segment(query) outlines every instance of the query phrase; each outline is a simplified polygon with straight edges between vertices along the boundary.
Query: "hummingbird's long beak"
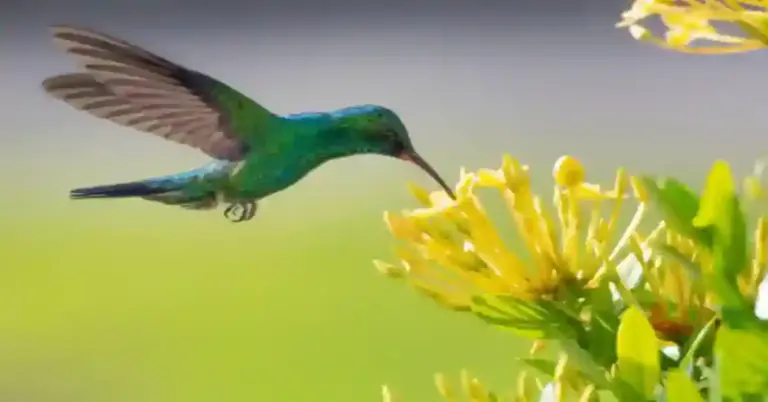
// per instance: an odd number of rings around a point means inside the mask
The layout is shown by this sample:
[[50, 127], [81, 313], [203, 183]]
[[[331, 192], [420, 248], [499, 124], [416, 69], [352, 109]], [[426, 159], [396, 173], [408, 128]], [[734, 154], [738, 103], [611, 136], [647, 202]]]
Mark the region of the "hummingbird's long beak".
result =
[[422, 169], [442, 187], [448, 194], [452, 199], [456, 199], [455, 195], [453, 191], [440, 176], [433, 167], [422, 158], [419, 154], [414, 151], [405, 151], [398, 157], [401, 159], [413, 163], [418, 166]]

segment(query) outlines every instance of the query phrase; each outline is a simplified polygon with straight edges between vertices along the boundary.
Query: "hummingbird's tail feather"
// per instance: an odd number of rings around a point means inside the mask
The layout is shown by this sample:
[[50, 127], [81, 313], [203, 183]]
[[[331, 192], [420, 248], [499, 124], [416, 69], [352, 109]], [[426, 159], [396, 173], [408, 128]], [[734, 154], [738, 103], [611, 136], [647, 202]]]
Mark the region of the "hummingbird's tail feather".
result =
[[183, 191], [181, 185], [170, 183], [160, 186], [150, 180], [89, 187], [70, 190], [70, 199], [76, 200], [81, 199], [106, 199], [137, 198], [192, 210], [210, 210], [216, 208], [220, 202], [216, 192], [206, 191], [187, 193]]
[[158, 186], [153, 183], [137, 181], [138, 182], [131, 182], [97, 186], [80, 188], [74, 189], [70, 191], [70, 199], [84, 199], [107, 198], [118, 198], [143, 197], [152, 196], [165, 193], [173, 189], [163, 188]]
[[160, 202], [178, 204], [192, 202], [200, 202], [216, 196], [214, 189], [199, 188], [194, 191], [190, 191], [189, 185], [195, 183], [214, 182], [220, 180], [225, 180], [230, 173], [239, 166], [239, 162], [232, 162], [215, 160], [201, 167], [175, 174], [128, 182], [87, 187], [70, 190], [70, 199], [119, 198], [139, 197]]

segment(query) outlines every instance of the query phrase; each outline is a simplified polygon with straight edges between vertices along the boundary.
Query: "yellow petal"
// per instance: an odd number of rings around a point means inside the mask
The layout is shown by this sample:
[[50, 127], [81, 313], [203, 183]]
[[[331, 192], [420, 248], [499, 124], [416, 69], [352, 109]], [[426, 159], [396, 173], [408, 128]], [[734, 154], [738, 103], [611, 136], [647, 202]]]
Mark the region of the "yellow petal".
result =
[[582, 392], [582, 393], [579, 399], [579, 402], [588, 402], [592, 401], [595, 395], [596, 391], [595, 385], [593, 384], [589, 384]]
[[502, 193], [508, 211], [512, 216], [519, 235], [522, 239], [536, 267], [536, 275], [528, 279], [540, 282], [533, 286], [544, 286], [551, 283], [553, 271], [557, 268], [552, 265], [560, 260], [552, 236], [550, 236], [548, 224], [537, 198], [529, 191], [519, 191], [515, 194], [505, 188]]
[[553, 176], [556, 183], [560, 186], [567, 188], [571, 188], [579, 185], [583, 183], [585, 178], [585, 170], [581, 163], [575, 158], [566, 155], [559, 158], [555, 164], [553, 171]]
[[603, 191], [599, 185], [588, 183], [581, 183], [568, 189], [569, 195], [580, 200], [595, 200], [610, 199], [627, 198], [622, 194], [620, 194], [615, 191]]
[[506, 185], [505, 180], [503, 172], [499, 170], [484, 169], [480, 169], [477, 174], [477, 184], [482, 187], [502, 187]]
[[517, 401], [524, 401], [526, 402], [539, 400], [536, 398], [536, 394], [538, 394], [538, 390], [536, 385], [536, 381], [528, 372], [522, 371], [518, 376], [517, 380], [517, 384], [516, 391]]
[[443, 209], [449, 208], [455, 206], [456, 202], [444, 191], [436, 191], [429, 194], [429, 199], [434, 208]]
[[635, 197], [639, 202], [644, 203], [649, 203], [649, 196], [647, 191], [641, 182], [639, 178], [633, 177], [629, 180]]
[[389, 277], [394, 278], [402, 278], [405, 274], [405, 270], [401, 267], [396, 266], [379, 260], [374, 260], [373, 262], [376, 269], [383, 274]]
[[512, 191], [516, 192], [530, 187], [530, 179], [528, 173], [528, 166], [523, 165], [518, 161], [509, 155], [505, 154], [503, 159], [501, 172], [504, 176], [507, 187]]
[[490, 402], [487, 391], [480, 381], [476, 378], [473, 378], [469, 383], [469, 387], [468, 392], [472, 402]]
[[391, 391], [387, 385], [383, 385], [382, 388], [382, 401], [385, 402], [397, 402], [397, 400], [393, 395]]
[[532, 357], [538, 354], [543, 351], [546, 347], [548, 343], [544, 340], [538, 340], [534, 341], [531, 348], [528, 354]]
[[763, 3], [764, 10], [759, 11], [755, 10], [747, 10], [740, 13], [740, 16], [744, 22], [750, 25], [756, 32], [752, 33], [754, 37], [764, 43], [768, 43], [768, 14], [766, 8], [768, 4]]
[[432, 205], [430, 194], [426, 189], [413, 183], [409, 182], [408, 185], [411, 192], [418, 201], [425, 207], [431, 207]]
[[395, 238], [403, 240], [417, 242], [421, 239], [423, 232], [416, 226], [411, 218], [393, 214], [388, 211], [384, 213], [384, 220], [389, 230]]
[[421, 283], [414, 282], [410, 284], [414, 289], [423, 295], [442, 305], [442, 306], [451, 310], [460, 311], [467, 311], [470, 309], [469, 305], [471, 296], [451, 293], [441, 290], [436, 290], [429, 286], [427, 286]]
[[689, 31], [681, 29], [674, 29], [667, 32], [665, 36], [665, 40], [670, 46], [677, 47], [681, 47], [686, 46], [694, 39], [694, 35]]
[[477, 182], [477, 176], [473, 173], [469, 173], [463, 175], [460, 180], [456, 187], [456, 196], [459, 202], [460, 202], [467, 198], [472, 196], [474, 189], [474, 187]]
[[507, 250], [500, 238], [498, 232], [476, 198], [471, 195], [460, 207], [469, 222], [469, 227], [477, 254], [501, 277], [514, 286], [523, 286], [525, 282], [525, 269], [522, 263], [516, 255]]
[[440, 373], [436, 373], [434, 378], [436, 387], [441, 396], [447, 400], [452, 401], [457, 397], [455, 392], [448, 382], [444, 374]]
[[654, 38], [652, 33], [646, 28], [640, 25], [632, 24], [628, 28], [630, 35], [635, 39], [639, 41], [646, 41]]
[[630, 9], [622, 13], [621, 16], [623, 20], [617, 24], [617, 27], [624, 27], [635, 24], [637, 22], [653, 14], [657, 13], [657, 2], [650, 0], [637, 0], [632, 5]]

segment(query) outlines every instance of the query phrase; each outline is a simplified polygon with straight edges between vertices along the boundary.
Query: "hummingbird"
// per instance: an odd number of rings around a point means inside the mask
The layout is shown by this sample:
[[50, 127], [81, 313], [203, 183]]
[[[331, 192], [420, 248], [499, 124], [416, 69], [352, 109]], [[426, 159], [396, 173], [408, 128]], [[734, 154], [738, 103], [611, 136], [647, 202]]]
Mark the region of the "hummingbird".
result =
[[212, 210], [224, 203], [224, 217], [233, 222], [245, 222], [255, 217], [259, 200], [290, 187], [327, 161], [363, 154], [383, 155], [412, 163], [424, 170], [454, 199], [454, 193], [436, 171], [416, 152], [407, 129], [398, 115], [390, 109], [379, 105], [365, 104], [328, 111], [278, 115], [223, 82], [201, 72], [181, 65], [122, 39], [89, 29], [65, 25], [51, 26], [53, 41], [67, 54], [73, 57], [82, 71], [49, 77], [41, 83], [46, 93], [76, 109], [117, 124], [195, 148], [213, 159], [202, 167], [180, 173], [134, 181], [72, 189], [70, 199], [107, 199], [136, 198], [193, 210]]

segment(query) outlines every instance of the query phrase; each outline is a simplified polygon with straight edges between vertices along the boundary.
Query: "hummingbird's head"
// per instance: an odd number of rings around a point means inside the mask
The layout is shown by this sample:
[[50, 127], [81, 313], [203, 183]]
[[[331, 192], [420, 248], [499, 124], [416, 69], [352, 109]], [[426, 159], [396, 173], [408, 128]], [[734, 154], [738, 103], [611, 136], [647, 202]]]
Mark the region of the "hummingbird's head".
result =
[[416, 151], [412, 143], [407, 129], [397, 114], [391, 110], [382, 106], [374, 105], [366, 105], [343, 109], [336, 115], [345, 117], [345, 126], [352, 128], [360, 144], [360, 152], [373, 153], [396, 158], [417, 165], [435, 180], [451, 197], [455, 199], [453, 191], [430, 164], [425, 161]]

